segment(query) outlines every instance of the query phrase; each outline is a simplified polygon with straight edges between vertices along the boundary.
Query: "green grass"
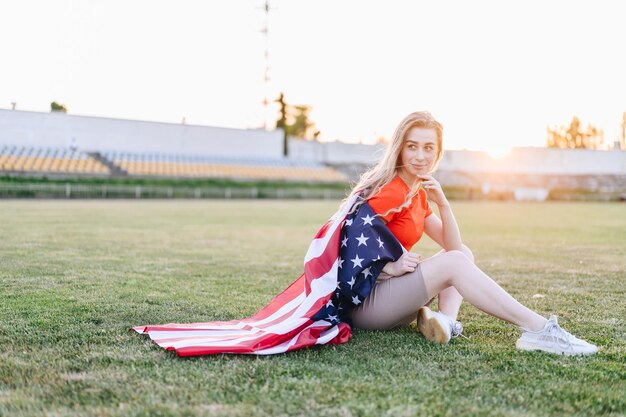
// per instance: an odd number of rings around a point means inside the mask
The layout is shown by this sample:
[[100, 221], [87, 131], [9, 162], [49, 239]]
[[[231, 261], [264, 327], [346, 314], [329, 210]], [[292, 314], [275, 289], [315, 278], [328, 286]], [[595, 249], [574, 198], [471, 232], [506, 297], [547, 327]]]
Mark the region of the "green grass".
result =
[[[317, 347], [272, 357], [222, 355], [181, 359], [128, 330], [132, 325], [236, 319], [251, 315], [299, 275], [310, 238], [336, 208], [336, 203], [305, 201], [1, 201], [0, 206], [0, 416], [146, 416], [150, 415], [205, 416], [467, 416], [582, 416], [626, 414], [626, 341], [625, 322], [626, 220], [624, 204], [453, 202], [465, 244], [473, 250], [478, 265], [523, 303], [543, 314], [557, 313], [564, 328], [600, 346], [601, 352], [593, 357], [561, 357], [540, 353], [515, 351], [514, 344], [519, 332], [515, 327], [491, 317], [464, 303], [460, 316], [470, 340], [456, 339], [447, 346], [430, 345], [413, 327], [384, 332], [357, 331], [346, 345]], [[437, 252], [436, 246], [425, 237], [414, 249], [425, 257]], [[532, 298], [538, 292], [546, 298]]]

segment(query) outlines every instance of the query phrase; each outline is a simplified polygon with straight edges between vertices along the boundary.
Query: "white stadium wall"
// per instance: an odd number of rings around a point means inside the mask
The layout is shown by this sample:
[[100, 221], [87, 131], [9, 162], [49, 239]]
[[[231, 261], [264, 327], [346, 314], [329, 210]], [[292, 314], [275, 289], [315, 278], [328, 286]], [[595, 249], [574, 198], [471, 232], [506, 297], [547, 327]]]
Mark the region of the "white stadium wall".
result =
[[[62, 113], [50, 113], [4, 110], [0, 108], [0, 144], [40, 147], [56, 147], [63, 148], [74, 146], [83, 151], [104, 151], [162, 153], [224, 157], [259, 158], [282, 158], [282, 131], [266, 131], [258, 129], [237, 129], [70, 115]], [[438, 170], [472, 173], [543, 174], [568, 175], [602, 174], [626, 175], [626, 151], [606, 151], [529, 148], [514, 148], [507, 157], [495, 158], [484, 152], [457, 150], [446, 150]], [[289, 139], [289, 159], [335, 165], [358, 164], [372, 166], [383, 155], [384, 145], [369, 145], [334, 142], [321, 143], [296, 139]]]
[[[445, 150], [438, 169], [444, 171], [450, 171], [494, 173], [563, 174], [579, 175], [590, 174], [626, 174], [626, 151], [600, 151], [580, 149], [555, 149], [535, 147], [518, 147], [512, 149], [511, 153], [505, 157], [497, 158], [490, 156], [487, 152], [460, 150]], [[352, 164], [357, 163], [371, 166], [379, 160], [384, 151], [384, 145], [372, 145], [352, 144], [337, 142], [322, 143], [292, 139], [289, 145], [290, 157], [330, 164]]]
[[472, 172], [520, 174], [525, 173], [533, 174], [576, 175], [626, 174], [626, 152], [617, 150], [613, 151], [601, 151], [581, 149], [558, 149], [534, 147], [517, 147], [512, 149], [509, 155], [499, 158], [495, 158], [484, 152], [464, 151], [446, 151], [439, 167], [442, 170], [448, 170]]
[[278, 131], [270, 132], [260, 129], [248, 130], [118, 119], [70, 115], [56, 112], [50, 113], [4, 110], [0, 109], [0, 144], [6, 144], [26, 146], [64, 148], [74, 146], [83, 151], [108, 151], [170, 153], [189, 155], [199, 154], [220, 157], [275, 158], [282, 154], [282, 133]]
[[327, 142], [323, 143], [312, 141], [308, 141], [297, 139], [290, 139], [289, 144], [289, 152], [290, 158], [329, 164], [360, 164], [373, 165], [382, 157], [384, 150], [384, 145], [371, 145], [353, 144], [341, 142]]

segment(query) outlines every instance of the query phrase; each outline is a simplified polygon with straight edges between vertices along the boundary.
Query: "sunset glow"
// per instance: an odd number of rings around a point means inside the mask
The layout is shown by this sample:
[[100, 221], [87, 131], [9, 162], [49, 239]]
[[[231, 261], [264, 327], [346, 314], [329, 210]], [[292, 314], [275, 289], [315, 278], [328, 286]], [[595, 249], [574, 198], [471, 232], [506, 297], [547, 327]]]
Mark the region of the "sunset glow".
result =
[[626, 7], [620, 2], [564, 1], [393, 2], [273, 0], [269, 19], [269, 84], [263, 84], [265, 47], [263, 1], [122, 1], [92, 2], [27, 0], [0, 4], [0, 35], [5, 39], [0, 94], [1, 107], [48, 112], [51, 100], [66, 104], [71, 114], [172, 122], [256, 129], [278, 112], [273, 104], [265, 113], [261, 103], [266, 95], [272, 101], [283, 90], [288, 103], [312, 105], [311, 118], [321, 132], [320, 140], [374, 143], [378, 137], [390, 137], [397, 123], [409, 112], [427, 109], [444, 124], [445, 148], [484, 150], [495, 156], [505, 155], [512, 146], [544, 146], [547, 126], [566, 124], [575, 116], [604, 130], [607, 147], [618, 137], [622, 114], [626, 109], [626, 61], [623, 55], [626, 27], [623, 23]]
[[490, 156], [497, 159], [501, 159], [505, 158], [510, 155], [510, 154], [512, 150], [510, 147], [502, 147], [490, 146], [486, 151]]

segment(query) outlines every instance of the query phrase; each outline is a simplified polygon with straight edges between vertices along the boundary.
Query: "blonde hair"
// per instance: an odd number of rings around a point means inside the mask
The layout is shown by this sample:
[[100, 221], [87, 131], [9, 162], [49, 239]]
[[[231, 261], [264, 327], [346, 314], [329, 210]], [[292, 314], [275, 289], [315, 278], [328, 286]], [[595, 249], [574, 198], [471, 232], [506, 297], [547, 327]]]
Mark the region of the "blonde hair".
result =
[[[353, 188], [347, 198], [343, 200], [342, 206], [354, 196], [358, 194], [356, 202], [350, 212], [356, 211], [361, 204], [374, 196], [397, 175], [398, 168], [401, 164], [400, 159], [402, 149], [408, 132], [413, 128], [431, 128], [435, 130], [438, 144], [437, 155], [432, 171], [435, 171], [443, 155], [442, 137], [443, 133], [443, 127], [428, 111], [411, 113], [402, 120], [395, 130], [382, 158], [374, 167], [362, 174], [359, 181]], [[401, 206], [390, 209], [384, 216], [395, 212], [399, 212], [404, 208], [409, 206], [412, 199], [418, 193], [420, 181], [416, 181], [410, 188], [404, 202]]]

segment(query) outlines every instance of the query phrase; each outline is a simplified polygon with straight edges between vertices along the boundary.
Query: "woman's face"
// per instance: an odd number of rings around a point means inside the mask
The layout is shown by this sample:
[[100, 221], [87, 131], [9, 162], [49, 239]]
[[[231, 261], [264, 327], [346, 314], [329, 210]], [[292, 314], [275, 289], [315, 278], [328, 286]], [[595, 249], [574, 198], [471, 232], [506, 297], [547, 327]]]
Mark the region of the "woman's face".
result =
[[416, 175], [421, 174], [428, 174], [431, 170], [435, 163], [438, 151], [437, 136], [435, 129], [431, 128], [427, 128], [413, 127], [407, 134], [400, 155], [401, 166], [399, 172], [403, 178], [409, 179], [415, 179]]

